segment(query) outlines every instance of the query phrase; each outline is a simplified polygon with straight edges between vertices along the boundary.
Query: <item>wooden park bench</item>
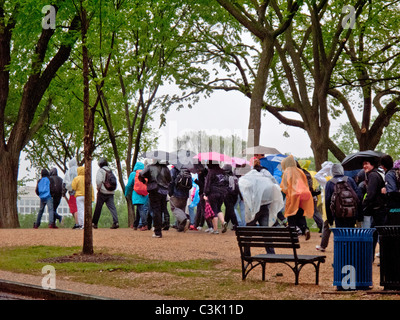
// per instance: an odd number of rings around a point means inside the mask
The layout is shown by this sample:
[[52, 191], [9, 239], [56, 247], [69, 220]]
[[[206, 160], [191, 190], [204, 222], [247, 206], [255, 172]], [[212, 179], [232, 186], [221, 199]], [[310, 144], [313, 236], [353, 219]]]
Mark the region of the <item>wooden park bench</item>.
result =
[[[295, 285], [298, 285], [299, 278], [299, 274], [303, 266], [307, 264], [311, 264], [315, 267], [316, 275], [316, 283], [318, 286], [319, 280], [319, 267], [321, 262], [324, 263], [326, 256], [314, 255], [298, 255], [296, 250], [300, 248], [298, 235], [294, 227], [271, 227], [249, 226], [237, 227], [236, 234], [241, 255], [242, 273], [242, 280], [245, 280], [249, 272], [260, 264], [262, 268], [262, 280], [265, 281], [265, 269], [266, 263], [282, 263], [287, 265], [292, 269], [295, 274]], [[292, 254], [263, 254], [251, 255], [251, 247], [278, 248], [283, 248], [292, 249]]]

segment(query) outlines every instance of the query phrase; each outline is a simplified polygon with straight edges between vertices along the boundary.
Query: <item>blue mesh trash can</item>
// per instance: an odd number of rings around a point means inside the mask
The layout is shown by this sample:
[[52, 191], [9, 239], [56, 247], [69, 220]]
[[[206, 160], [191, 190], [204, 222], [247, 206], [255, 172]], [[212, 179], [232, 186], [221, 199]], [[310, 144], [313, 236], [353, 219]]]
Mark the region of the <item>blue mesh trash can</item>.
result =
[[334, 280], [333, 285], [337, 287], [338, 290], [362, 290], [369, 289], [373, 284], [372, 275], [373, 253], [373, 236], [374, 228], [331, 228], [334, 235], [334, 262], [333, 266], [334, 270]]
[[376, 228], [379, 234], [380, 262], [380, 285], [384, 287], [384, 290], [400, 290], [400, 226], [377, 226]]

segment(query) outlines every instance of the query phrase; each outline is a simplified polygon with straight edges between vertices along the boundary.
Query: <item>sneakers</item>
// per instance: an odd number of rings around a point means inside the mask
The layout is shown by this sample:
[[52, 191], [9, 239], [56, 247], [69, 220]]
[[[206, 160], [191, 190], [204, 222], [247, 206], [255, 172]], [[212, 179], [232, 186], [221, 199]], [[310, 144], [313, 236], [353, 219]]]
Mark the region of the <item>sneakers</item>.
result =
[[49, 226], [48, 227], [52, 229], [58, 229], [58, 228], [54, 222], [53, 224], [49, 224]]
[[209, 228], [204, 231], [207, 233], [212, 233], [213, 232], [213, 228]]
[[162, 238], [162, 235], [160, 234], [155, 234], [155, 233], [151, 236], [154, 238]]
[[115, 229], [119, 228], [119, 224], [117, 223], [113, 223], [113, 225], [109, 228], [111, 229]]
[[149, 230], [146, 224], [144, 227], [143, 225], [140, 229], [140, 231], [145, 231]]
[[40, 226], [35, 223], [33, 225], [34, 230], [35, 229], [38, 229], [39, 227]]
[[317, 251], [325, 252], [326, 249], [322, 247], [319, 245], [317, 245], [316, 248]]
[[[94, 223], [92, 223], [92, 228], [94, 229], [98, 229], [98, 225]], [[76, 224], [74, 227], [74, 229], [76, 225], [77, 226]]]
[[219, 231], [217, 230], [213, 230], [209, 233], [212, 234], [219, 234]]
[[228, 223], [226, 222], [224, 222], [222, 227], [222, 231], [220, 232], [225, 233], [227, 230]]

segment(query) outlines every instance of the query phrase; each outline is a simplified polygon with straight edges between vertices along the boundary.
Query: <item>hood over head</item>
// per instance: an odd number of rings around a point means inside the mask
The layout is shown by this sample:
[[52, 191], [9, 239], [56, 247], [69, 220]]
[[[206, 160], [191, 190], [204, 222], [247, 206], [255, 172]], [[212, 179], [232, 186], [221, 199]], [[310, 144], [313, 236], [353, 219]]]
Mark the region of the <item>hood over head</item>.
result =
[[294, 155], [290, 155], [282, 160], [281, 164], [282, 168], [282, 170], [284, 170], [290, 167], [295, 167], [296, 169], [297, 165], [296, 161], [293, 156]]
[[77, 161], [75, 157], [73, 158], [70, 160], [69, 159], [68, 166], [69, 168], [76, 167], [77, 167]]
[[58, 173], [57, 168], [53, 167], [50, 171], [50, 176], [58, 176]]
[[41, 175], [42, 177], [46, 177], [47, 176], [48, 178], [49, 174], [49, 171], [46, 169], [42, 169], [41, 171]]
[[134, 167], [134, 171], [139, 170], [143, 170], [145, 167], [143, 163], [141, 162], [136, 162], [135, 166]]
[[331, 170], [333, 178], [335, 176], [341, 175], [344, 175], [344, 169], [342, 165], [340, 164], [333, 164]]
[[85, 168], [82, 166], [83, 167], [79, 167], [77, 168], [78, 176], [84, 176], [85, 172]]
[[104, 158], [100, 158], [98, 162], [99, 167], [102, 168], [109, 165], [108, 164], [108, 163], [106, 159]]

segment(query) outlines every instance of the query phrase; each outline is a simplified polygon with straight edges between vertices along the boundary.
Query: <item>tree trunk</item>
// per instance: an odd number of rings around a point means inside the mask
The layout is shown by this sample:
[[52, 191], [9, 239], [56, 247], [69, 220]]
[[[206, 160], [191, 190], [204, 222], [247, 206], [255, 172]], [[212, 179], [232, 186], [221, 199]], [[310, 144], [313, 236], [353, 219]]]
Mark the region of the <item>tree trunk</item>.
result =
[[85, 166], [85, 193], [84, 208], [85, 206], [84, 215], [84, 240], [82, 254], [94, 254], [93, 245], [92, 220], [92, 183], [91, 179], [92, 163], [92, 151], [94, 127], [94, 110], [91, 110], [89, 103], [89, 66], [88, 51], [86, 43], [86, 37], [88, 26], [86, 9], [81, 7], [81, 16], [82, 48], [83, 73], [84, 95], [83, 93], [84, 112], [84, 144]]
[[2, 181], [0, 191], [0, 228], [17, 228], [20, 226], [19, 224], [17, 206], [17, 182], [19, 162], [19, 152], [17, 156], [13, 156], [10, 152], [1, 152], [0, 159], [0, 177], [2, 177]]
[[257, 76], [254, 83], [254, 88], [252, 92], [250, 107], [250, 113], [248, 129], [249, 129], [247, 143], [247, 147], [251, 147], [256, 146], [260, 144], [261, 124], [261, 115], [262, 107], [264, 103], [264, 96], [266, 88], [267, 81], [271, 63], [274, 53], [274, 38], [271, 36], [266, 36], [262, 42], [262, 52], [260, 57], [260, 61], [257, 73]]

